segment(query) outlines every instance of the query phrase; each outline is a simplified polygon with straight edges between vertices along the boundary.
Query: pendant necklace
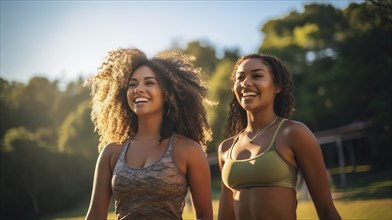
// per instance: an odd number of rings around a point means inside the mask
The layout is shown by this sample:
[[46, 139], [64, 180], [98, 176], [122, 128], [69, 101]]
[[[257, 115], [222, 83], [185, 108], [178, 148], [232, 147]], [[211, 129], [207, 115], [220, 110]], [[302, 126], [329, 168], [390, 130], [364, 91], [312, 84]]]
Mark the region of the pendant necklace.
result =
[[254, 138], [249, 138], [248, 134], [245, 133], [246, 138], [248, 139], [248, 143], [252, 143], [253, 144], [254, 139], [260, 134], [268, 128], [272, 126], [275, 122], [277, 120], [278, 116], [276, 116], [274, 120], [268, 125], [262, 129], [257, 132], [253, 137]]

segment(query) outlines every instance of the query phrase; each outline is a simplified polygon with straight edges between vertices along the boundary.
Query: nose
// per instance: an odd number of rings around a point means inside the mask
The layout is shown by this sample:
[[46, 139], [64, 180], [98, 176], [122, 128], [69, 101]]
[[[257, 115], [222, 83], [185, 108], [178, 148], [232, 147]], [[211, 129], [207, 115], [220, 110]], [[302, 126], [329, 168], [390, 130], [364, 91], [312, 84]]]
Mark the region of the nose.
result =
[[140, 84], [138, 85], [134, 88], [134, 93], [139, 93], [143, 91], [144, 91], [144, 89], [143, 85]]
[[251, 85], [251, 81], [250, 77], [245, 77], [242, 82], [241, 85], [243, 87], [245, 87]]

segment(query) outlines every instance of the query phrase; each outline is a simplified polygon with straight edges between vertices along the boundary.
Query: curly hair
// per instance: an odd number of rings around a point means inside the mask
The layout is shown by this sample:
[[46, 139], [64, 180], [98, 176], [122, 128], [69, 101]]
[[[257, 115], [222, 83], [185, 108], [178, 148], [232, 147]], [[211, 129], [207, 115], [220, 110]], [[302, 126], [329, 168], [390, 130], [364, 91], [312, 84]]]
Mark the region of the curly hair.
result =
[[[244, 61], [251, 58], [260, 59], [264, 64], [270, 68], [273, 78], [274, 83], [281, 88], [281, 92], [277, 94], [275, 98], [274, 105], [274, 109], [275, 113], [280, 117], [289, 118], [295, 110], [295, 107], [293, 93], [293, 84], [290, 72], [283, 62], [279, 59], [273, 56], [260, 54], [248, 54], [250, 55], [243, 56], [238, 59], [231, 74], [231, 79], [234, 84], [235, 79], [235, 75], [240, 64]], [[225, 129], [225, 137], [227, 138], [233, 136], [239, 132], [246, 127], [247, 123], [247, 115], [245, 110], [241, 106], [238, 102], [234, 94], [230, 105], [229, 117]]]
[[206, 151], [206, 144], [211, 138], [211, 130], [208, 124], [206, 115], [205, 104], [207, 100], [207, 87], [200, 68], [195, 68], [193, 63], [194, 58], [186, 55], [179, 51], [168, 51], [162, 52], [149, 59], [141, 50], [134, 48], [128, 49], [120, 49], [109, 52], [106, 59], [98, 69], [97, 74], [88, 79], [84, 85], [91, 85], [92, 107], [91, 118], [94, 124], [95, 130], [100, 136], [98, 149], [101, 150], [106, 144], [113, 143], [123, 143], [128, 137], [132, 137], [138, 132], [138, 119], [136, 114], [132, 112], [128, 105], [126, 92], [128, 88], [128, 84], [132, 74], [139, 67], [143, 65], [147, 66], [153, 70], [157, 77], [167, 101], [165, 101], [163, 120], [160, 131], [161, 141], [170, 136], [175, 132], [191, 139], [201, 145], [204, 151]]

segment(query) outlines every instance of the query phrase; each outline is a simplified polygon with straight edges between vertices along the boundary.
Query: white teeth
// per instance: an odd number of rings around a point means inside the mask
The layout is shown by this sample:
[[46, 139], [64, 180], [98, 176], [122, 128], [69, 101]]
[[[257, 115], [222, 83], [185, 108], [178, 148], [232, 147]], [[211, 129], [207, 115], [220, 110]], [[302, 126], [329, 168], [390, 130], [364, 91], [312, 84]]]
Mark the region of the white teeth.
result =
[[149, 100], [149, 99], [142, 97], [138, 97], [140, 98], [136, 98], [134, 102], [136, 103], [143, 102], [148, 102]]
[[250, 96], [255, 96], [258, 94], [255, 92], [244, 92], [242, 93], [243, 97]]

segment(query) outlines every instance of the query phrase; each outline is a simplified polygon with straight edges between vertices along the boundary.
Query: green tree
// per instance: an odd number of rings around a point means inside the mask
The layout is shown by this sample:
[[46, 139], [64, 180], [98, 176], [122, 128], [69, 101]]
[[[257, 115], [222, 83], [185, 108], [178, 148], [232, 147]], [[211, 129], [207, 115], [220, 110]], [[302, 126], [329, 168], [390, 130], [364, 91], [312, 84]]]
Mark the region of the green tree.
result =
[[[346, 117], [350, 116], [358, 120], [370, 120], [379, 126], [391, 128], [392, 117], [390, 113], [392, 109], [391, 89], [392, 77], [391, 72], [392, 66], [392, 31], [391, 14], [385, 14], [388, 12], [382, 7], [369, 2], [361, 4], [351, 4], [344, 11], [345, 16], [349, 24], [349, 31], [346, 32], [346, 40], [342, 43], [340, 53], [340, 59], [335, 64], [334, 69], [337, 73], [340, 69], [346, 69], [341, 74], [338, 86], [341, 90], [341, 96], [343, 97], [338, 104], [341, 110], [349, 108], [359, 110], [355, 111], [344, 111]], [[391, 1], [384, 1], [389, 3], [389, 11], [391, 11]]]
[[79, 155], [70, 155], [53, 152], [46, 148], [44, 141], [40, 140], [38, 136], [26, 128], [21, 127], [10, 129], [7, 131], [2, 142], [0, 142], [0, 173], [1, 171], [0, 186], [1, 199], [0, 206], [0, 212], [3, 219], [32, 219], [53, 213], [69, 207], [82, 198], [88, 195], [91, 190], [91, 186], [93, 169], [93, 163], [89, 163], [86, 158]]
[[214, 48], [212, 46], [205, 42], [195, 41], [188, 43], [187, 47], [184, 52], [195, 57], [195, 66], [198, 67], [202, 68], [203, 72], [205, 72], [207, 76], [211, 76], [216, 66], [219, 61], [217, 57], [216, 56], [216, 52]]
[[0, 78], [0, 132], [0, 138], [2, 138], [7, 130], [13, 127], [17, 127], [22, 125], [22, 122], [15, 119], [18, 117], [17, 110], [17, 102], [15, 98], [15, 91], [21, 90], [24, 86], [20, 83], [14, 82], [11, 83], [4, 79]]
[[13, 119], [18, 121], [18, 124], [22, 125], [29, 129], [34, 130], [40, 127], [47, 127], [52, 125], [52, 122], [55, 116], [55, 112], [53, 112], [53, 104], [56, 98], [59, 93], [57, 82], [51, 82], [47, 79], [43, 77], [33, 77], [26, 86], [14, 91], [13, 98], [15, 98], [18, 117]]
[[67, 153], [73, 155], [79, 155], [94, 161], [98, 155], [98, 135], [94, 132], [94, 128], [90, 118], [91, 109], [91, 105], [88, 100], [78, 105], [77, 109], [69, 113], [65, 120], [63, 122], [59, 130], [58, 147], [60, 152]]
[[79, 104], [85, 101], [90, 99], [89, 93], [89, 89], [83, 86], [84, 78], [80, 78], [75, 81], [72, 81], [68, 83], [65, 90], [59, 93], [53, 104], [53, 110], [56, 114], [53, 124], [57, 127], [59, 127], [63, 121], [67, 116], [70, 112], [76, 110]]
[[209, 122], [213, 131], [213, 139], [209, 146], [209, 151], [215, 151], [220, 143], [223, 139], [224, 127], [228, 119], [229, 109], [229, 105], [231, 101], [232, 97], [232, 83], [230, 79], [233, 69], [235, 61], [237, 57], [228, 55], [228, 56], [218, 63], [215, 71], [212, 75], [211, 79], [209, 83], [209, 91], [208, 96], [217, 104], [207, 109]]
[[294, 117], [303, 121], [315, 130], [324, 129], [343, 125], [355, 121], [372, 121], [390, 127], [391, 119], [389, 113], [391, 109], [391, 100], [387, 94], [391, 94], [390, 84], [391, 80], [391, 38], [390, 22], [385, 22], [385, 11], [373, 4], [367, 2], [360, 4], [351, 3], [345, 10], [337, 9], [330, 5], [312, 4], [305, 6], [303, 13], [293, 12], [282, 18], [269, 21], [262, 27], [265, 38], [260, 48], [261, 52], [276, 55], [287, 63], [293, 74], [297, 110]]
[[57, 167], [58, 161], [53, 157], [54, 155], [42, 146], [42, 141], [39, 140], [34, 133], [25, 128], [21, 127], [8, 130], [1, 145], [1, 192], [2, 197], [1, 212], [3, 217], [8, 217], [20, 219], [29, 219], [49, 211], [56, 202], [54, 201], [50, 202], [45, 198], [56, 198], [57, 194], [55, 190], [62, 190], [55, 187], [54, 181], [58, 180], [58, 174], [52, 169]]
[[[94, 135], [88, 108], [88, 91], [81, 86], [82, 80], [70, 83], [65, 91], [59, 91], [56, 81], [52, 82], [42, 77], [33, 77], [27, 85], [15, 82], [9, 82], [0, 78], [1, 124], [0, 149], [0, 190], [1, 194], [0, 211], [2, 218], [9, 219], [31, 219], [67, 208], [90, 193], [94, 164], [97, 154], [97, 142], [98, 138]], [[68, 138], [66, 143], [72, 145], [66, 153], [59, 153], [58, 144], [58, 129], [61, 124], [67, 124], [65, 118], [70, 112], [74, 113], [74, 120], [80, 120], [81, 124], [68, 119], [70, 129], [76, 130], [77, 134]]]
[[51, 82], [47, 79], [42, 77], [33, 77], [27, 85], [15, 82], [9, 82], [0, 78], [0, 116], [1, 122], [0, 131], [1, 133], [0, 138], [4, 136], [5, 132], [9, 129], [21, 126], [25, 127], [33, 131], [40, 139], [45, 140], [48, 149], [54, 151], [58, 151], [57, 142], [58, 128], [70, 111], [74, 111], [80, 103], [89, 100], [89, 93], [88, 89], [83, 87], [83, 79], [80, 78], [74, 82], [68, 83], [67, 87], [64, 91], [60, 91], [57, 86], [57, 81]]

